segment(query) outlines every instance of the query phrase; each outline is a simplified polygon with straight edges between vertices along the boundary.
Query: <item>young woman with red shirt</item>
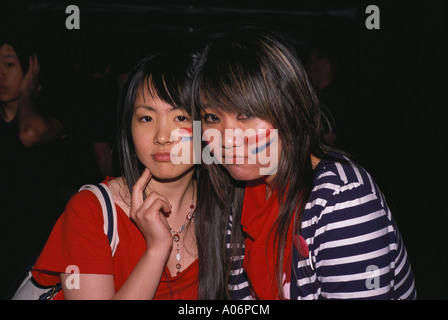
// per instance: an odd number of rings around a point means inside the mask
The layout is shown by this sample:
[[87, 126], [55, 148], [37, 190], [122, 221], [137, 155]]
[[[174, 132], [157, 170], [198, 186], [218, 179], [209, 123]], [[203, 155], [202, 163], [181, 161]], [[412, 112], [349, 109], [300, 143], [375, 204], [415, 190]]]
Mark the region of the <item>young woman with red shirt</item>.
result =
[[254, 27], [241, 27], [211, 38], [203, 50], [196, 66], [193, 84], [193, 94], [196, 112], [202, 120], [202, 129], [206, 137], [220, 132], [222, 139], [208, 139], [204, 152], [211, 151], [217, 163], [208, 166], [214, 186], [233, 212], [228, 229], [228, 246], [235, 261], [230, 274], [229, 287], [233, 299], [414, 299], [416, 295], [411, 267], [403, 242], [384, 197], [371, 177], [363, 168], [325, 142], [324, 118], [316, 95], [306, 73], [289, 40], [280, 34]]
[[[215, 219], [220, 209], [214, 202], [214, 194], [210, 187], [207, 173], [200, 167], [194, 166], [191, 158], [179, 164], [172, 163], [170, 154], [174, 147], [184, 143], [184, 150], [189, 150], [192, 158], [191, 128], [192, 122], [190, 104], [190, 79], [192, 71], [192, 56], [178, 53], [154, 54], [142, 60], [130, 74], [120, 105], [118, 116], [119, 120], [118, 145], [121, 168], [123, 176], [105, 181], [112, 193], [117, 210], [117, 224], [119, 243], [113, 256], [104, 230], [100, 203], [90, 191], [79, 191], [69, 202], [52, 233], [34, 268], [33, 275], [39, 284], [46, 285], [61, 282], [62, 290], [55, 299], [218, 299], [226, 297], [225, 219]], [[73, 289], [67, 283], [72, 275], [65, 270], [69, 266], [76, 266], [79, 270], [80, 289]], [[179, 140], [170, 138], [175, 129], [182, 129], [188, 134]]]

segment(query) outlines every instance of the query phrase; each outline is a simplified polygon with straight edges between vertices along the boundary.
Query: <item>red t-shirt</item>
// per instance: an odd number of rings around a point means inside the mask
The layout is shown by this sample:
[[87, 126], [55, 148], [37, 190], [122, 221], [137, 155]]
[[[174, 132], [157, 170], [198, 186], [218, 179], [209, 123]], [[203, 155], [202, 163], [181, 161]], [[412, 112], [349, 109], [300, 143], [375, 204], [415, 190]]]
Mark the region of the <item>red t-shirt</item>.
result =
[[[60, 282], [59, 273], [65, 273], [68, 266], [73, 265], [77, 267], [80, 273], [101, 274], [114, 274], [115, 290], [119, 290], [125, 282], [146, 249], [146, 242], [138, 227], [133, 223], [122, 209], [116, 205], [117, 213], [117, 226], [119, 238], [119, 243], [113, 257], [108, 239], [103, 230], [103, 216], [101, 206], [97, 198], [91, 191], [86, 190], [76, 193], [68, 203], [64, 212], [58, 220], [33, 270], [33, 275], [36, 281], [43, 285], [50, 285]], [[197, 258], [193, 263], [178, 275], [173, 277], [166, 266], [154, 299], [177, 299], [192, 300], [198, 298], [198, 276], [199, 270]], [[64, 299], [62, 290], [54, 299]]]
[[[279, 213], [279, 205], [277, 193], [274, 191], [270, 198], [266, 201], [266, 186], [262, 181], [248, 183], [246, 187], [241, 220], [241, 224], [246, 235], [245, 246], [245, 255], [243, 265], [250, 282], [253, 295], [258, 298], [264, 300], [272, 300], [278, 298], [278, 289], [275, 280], [275, 264], [278, 252], [278, 246], [274, 241], [275, 229], [272, 230]], [[291, 222], [288, 231], [283, 263], [284, 279], [289, 281], [291, 266], [290, 264], [291, 254], [292, 224]]]

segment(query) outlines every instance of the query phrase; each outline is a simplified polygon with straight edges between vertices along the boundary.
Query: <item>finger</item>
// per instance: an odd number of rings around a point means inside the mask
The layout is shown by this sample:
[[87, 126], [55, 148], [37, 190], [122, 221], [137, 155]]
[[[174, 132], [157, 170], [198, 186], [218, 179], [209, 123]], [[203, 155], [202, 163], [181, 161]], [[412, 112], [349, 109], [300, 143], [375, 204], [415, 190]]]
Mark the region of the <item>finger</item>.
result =
[[133, 218], [136, 222], [138, 226], [144, 229], [146, 224], [155, 222], [157, 219], [161, 219], [163, 222], [162, 216], [164, 217], [171, 212], [169, 204], [165, 201], [159, 198], [157, 198], [152, 202], [150, 206], [146, 206], [144, 205], [137, 210]]
[[168, 215], [171, 211], [171, 206], [169, 203], [162, 199], [158, 198], [152, 203], [148, 210], [148, 212], [152, 212], [157, 213], [160, 215], [161, 213], [164, 217], [167, 213]]
[[164, 205], [157, 208], [158, 210], [163, 209], [166, 213], [171, 212], [172, 206], [167, 198], [160, 194], [154, 191], [147, 196], [147, 197], [144, 201], [144, 205], [147, 209], [148, 208], [152, 207], [158, 200], [162, 201]]
[[143, 203], [143, 191], [145, 187], [150, 180], [152, 176], [147, 168], [145, 168], [145, 169], [140, 177], [135, 184], [132, 189], [131, 196], [131, 208], [138, 209]]
[[33, 56], [29, 56], [29, 59], [28, 72], [33, 72], [34, 67], [34, 63]]
[[161, 200], [162, 199], [158, 199], [161, 201], [157, 201], [160, 203], [160, 208], [163, 212], [163, 213], [167, 214], [171, 212], [171, 208], [172, 208], [171, 204], [169, 202]]
[[134, 199], [139, 200], [141, 199], [142, 203], [143, 201], [143, 192], [145, 188], [149, 182], [152, 176], [148, 169], [146, 168], [145, 168], [142, 174], [133, 187], [132, 193], [132, 197], [133, 196], [137, 197]]
[[160, 219], [165, 226], [168, 230], [171, 230], [171, 228], [167, 220], [165, 215], [161, 213], [160, 212], [159, 217]]
[[34, 60], [34, 64], [33, 68], [34, 66], [33, 72], [37, 74], [40, 72], [40, 65], [36, 54], [33, 55]]

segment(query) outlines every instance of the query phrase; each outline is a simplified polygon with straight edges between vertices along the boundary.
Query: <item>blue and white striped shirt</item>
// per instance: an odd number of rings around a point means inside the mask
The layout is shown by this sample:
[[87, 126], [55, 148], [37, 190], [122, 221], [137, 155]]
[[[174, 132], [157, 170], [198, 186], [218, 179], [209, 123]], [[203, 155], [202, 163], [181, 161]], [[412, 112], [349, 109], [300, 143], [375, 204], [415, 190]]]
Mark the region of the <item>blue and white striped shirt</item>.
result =
[[[293, 263], [290, 282], [286, 283], [283, 289], [286, 298], [294, 299], [416, 299], [416, 293], [413, 274], [404, 244], [383, 195], [372, 178], [363, 168], [351, 161], [347, 163], [322, 160], [315, 169], [313, 187], [311, 194], [304, 211], [301, 226], [301, 236], [305, 239], [310, 252], [308, 258], [299, 257], [297, 250], [293, 247]], [[252, 299], [248, 279], [242, 267], [244, 256], [235, 257], [229, 280], [229, 292], [232, 299]], [[228, 248], [230, 245], [231, 220], [228, 232]], [[332, 153], [334, 157], [343, 157]]]

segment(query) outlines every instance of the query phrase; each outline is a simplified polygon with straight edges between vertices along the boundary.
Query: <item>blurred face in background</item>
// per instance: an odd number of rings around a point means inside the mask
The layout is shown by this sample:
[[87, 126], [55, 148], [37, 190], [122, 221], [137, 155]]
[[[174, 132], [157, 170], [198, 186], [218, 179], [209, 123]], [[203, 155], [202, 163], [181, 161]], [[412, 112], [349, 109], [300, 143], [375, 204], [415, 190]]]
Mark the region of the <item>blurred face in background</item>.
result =
[[0, 48], [0, 103], [7, 103], [18, 99], [20, 89], [20, 85], [23, 77], [23, 72], [18, 58], [12, 46], [8, 44], [3, 44]]

